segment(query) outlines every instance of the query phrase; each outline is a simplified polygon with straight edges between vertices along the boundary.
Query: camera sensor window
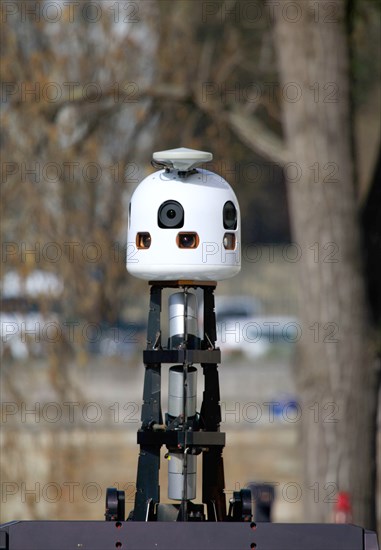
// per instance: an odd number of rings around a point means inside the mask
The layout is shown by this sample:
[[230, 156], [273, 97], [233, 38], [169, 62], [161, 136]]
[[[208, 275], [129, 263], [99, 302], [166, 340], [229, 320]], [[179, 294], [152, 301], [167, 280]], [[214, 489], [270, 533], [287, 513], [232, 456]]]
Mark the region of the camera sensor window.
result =
[[136, 245], [138, 249], [146, 249], [150, 248], [151, 244], [151, 237], [150, 233], [146, 232], [138, 232], [136, 238]]
[[235, 206], [232, 201], [227, 201], [224, 206], [223, 209], [223, 225], [225, 229], [235, 230], [237, 227], [237, 211]]
[[198, 247], [199, 243], [199, 237], [197, 233], [195, 232], [180, 232], [177, 236], [176, 241], [179, 248], [186, 249], [194, 249]]
[[224, 235], [223, 242], [224, 248], [227, 250], [234, 250], [236, 245], [236, 241], [235, 234], [233, 233], [225, 233]]
[[160, 228], [179, 228], [183, 227], [184, 223], [184, 210], [180, 203], [176, 201], [170, 200], [165, 202], [159, 207], [158, 214], [158, 224]]

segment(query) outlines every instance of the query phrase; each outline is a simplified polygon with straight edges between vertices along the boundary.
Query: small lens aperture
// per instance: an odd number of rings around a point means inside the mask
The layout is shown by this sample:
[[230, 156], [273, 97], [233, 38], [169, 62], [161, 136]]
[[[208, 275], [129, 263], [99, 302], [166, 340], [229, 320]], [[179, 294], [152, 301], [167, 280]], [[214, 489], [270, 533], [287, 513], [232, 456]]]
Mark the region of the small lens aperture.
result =
[[150, 233], [146, 232], [139, 232], [137, 235], [136, 240], [136, 244], [138, 249], [147, 249], [150, 247], [151, 243], [151, 237]]
[[234, 233], [225, 233], [224, 236], [223, 241], [223, 245], [226, 250], [234, 250], [236, 246], [236, 242], [235, 235]]
[[165, 202], [159, 207], [158, 214], [158, 224], [160, 228], [179, 228], [183, 227], [184, 221], [184, 210], [180, 203], [174, 200], [170, 200]]
[[227, 201], [224, 206], [223, 209], [223, 224], [225, 229], [235, 230], [237, 227], [237, 211], [235, 206], [232, 201]]
[[194, 232], [188, 232], [190, 233], [183, 232], [185, 233], [179, 233], [177, 237], [177, 243], [179, 247], [179, 248], [188, 249], [192, 249], [197, 248], [197, 247], [199, 243], [199, 239], [198, 234]]

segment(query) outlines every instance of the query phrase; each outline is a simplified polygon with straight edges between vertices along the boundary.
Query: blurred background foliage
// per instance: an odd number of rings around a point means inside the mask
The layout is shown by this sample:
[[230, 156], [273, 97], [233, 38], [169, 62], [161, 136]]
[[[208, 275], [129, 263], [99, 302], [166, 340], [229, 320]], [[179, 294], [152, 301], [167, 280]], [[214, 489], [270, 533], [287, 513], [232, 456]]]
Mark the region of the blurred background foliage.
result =
[[[292, 239], [283, 167], [285, 162], [282, 116], [282, 94], [270, 18], [264, 1], [224, 0], [209, 2], [150, 0], [135, 2], [53, 2], [39, 1], [2, 2], [1, 37], [1, 153], [2, 281], [8, 273], [17, 273], [24, 282], [36, 269], [51, 273], [63, 282], [62, 291], [48, 298], [44, 292], [32, 297], [19, 292], [17, 307], [29, 311], [33, 304], [45, 316], [58, 315], [59, 320], [111, 325], [117, 322], [145, 323], [148, 285], [127, 275], [125, 263], [128, 202], [133, 189], [153, 169], [150, 164], [152, 151], [184, 146], [213, 152], [214, 160], [210, 168], [229, 180], [239, 198], [243, 218], [243, 246], [287, 245]], [[376, 210], [380, 199], [378, 149], [381, 123], [376, 115], [380, 108], [380, 2], [351, 0], [347, 5], [351, 66], [351, 116], [356, 155], [356, 192], [363, 217], [366, 275], [375, 324], [380, 323], [380, 227]], [[247, 265], [242, 288], [257, 291], [264, 302], [272, 295], [278, 309], [287, 314], [296, 314], [294, 265], [270, 268], [268, 261], [266, 267]], [[60, 342], [46, 346], [52, 384], [62, 399], [81, 397], [82, 390], [71, 380], [68, 365], [86, 363], [85, 341], [73, 341], [63, 335]], [[6, 377], [8, 394], [21, 401], [23, 397], [12, 376]], [[250, 4], [264, 15], [249, 15]], [[284, 309], [281, 302], [286, 294], [289, 299]], [[274, 313], [271, 302], [265, 312]], [[239, 13], [225, 18], [221, 13]], [[5, 361], [18, 363], [4, 354]], [[244, 125], [251, 120], [250, 132]]]
[[[220, 10], [224, 2], [213, 2], [213, 15], [206, 17], [204, 3], [181, 2], [173, 4], [164, 0], [115, 5], [108, 2], [86, 3], [86, 10], [61, 2], [59, 19], [54, 10], [44, 12], [44, 1], [33, 11], [30, 4], [20, 2], [14, 16], [3, 6], [1, 79], [3, 83], [1, 152], [3, 161], [2, 188], [2, 235], [5, 242], [25, 243], [26, 250], [40, 248], [40, 253], [17, 254], [8, 254], [5, 270], [16, 268], [23, 276], [37, 267], [57, 272], [65, 281], [63, 302], [66, 315], [83, 316], [94, 321], [116, 319], [138, 282], [126, 277], [124, 265], [125, 235], [128, 197], [139, 181], [151, 170], [150, 161], [152, 151], [184, 145], [195, 148], [213, 150], [216, 168], [235, 188], [243, 210], [243, 240], [247, 243], [286, 243], [290, 241], [289, 215], [281, 166], [267, 155], [246, 146], [228, 115], [238, 109], [249, 118], [254, 112], [258, 122], [281, 138], [281, 94], [271, 33], [271, 17], [232, 17], [221, 26]], [[356, 2], [353, 9], [352, 38], [354, 82], [354, 106], [356, 113], [379, 91], [380, 58], [372, 53], [379, 37], [379, 3]], [[368, 180], [363, 183], [365, 197], [370, 185], [371, 158], [366, 165]], [[238, 13], [244, 14], [245, 2], [239, 2]], [[84, 246], [96, 242], [102, 250]], [[45, 247], [50, 242], [57, 243], [58, 249]], [[360, 148], [369, 150], [366, 139]]]

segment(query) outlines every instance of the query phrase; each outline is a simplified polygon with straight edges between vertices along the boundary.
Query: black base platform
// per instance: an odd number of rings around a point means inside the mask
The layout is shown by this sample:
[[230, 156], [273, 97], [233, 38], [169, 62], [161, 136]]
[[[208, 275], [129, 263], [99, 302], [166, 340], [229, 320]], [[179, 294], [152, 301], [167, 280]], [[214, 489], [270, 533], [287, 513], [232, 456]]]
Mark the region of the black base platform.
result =
[[376, 534], [353, 525], [313, 524], [291, 524], [228, 522], [118, 522], [93, 521], [18, 521], [0, 526], [0, 550], [111, 550], [115, 549], [128, 550], [249, 550], [253, 548], [259, 550], [378, 550]]

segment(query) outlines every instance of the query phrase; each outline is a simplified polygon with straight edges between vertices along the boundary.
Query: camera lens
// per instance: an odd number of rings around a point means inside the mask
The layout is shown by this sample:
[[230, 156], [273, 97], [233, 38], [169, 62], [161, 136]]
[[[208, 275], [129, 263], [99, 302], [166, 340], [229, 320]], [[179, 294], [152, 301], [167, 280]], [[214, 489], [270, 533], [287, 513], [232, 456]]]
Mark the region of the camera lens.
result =
[[180, 243], [183, 248], [192, 248], [195, 246], [196, 240], [195, 236], [193, 235], [188, 235], [184, 234], [186, 235], [182, 235], [179, 240]]
[[176, 201], [170, 200], [171, 201], [166, 201], [159, 207], [158, 214], [158, 223], [159, 227], [164, 228], [179, 228], [183, 227], [184, 221], [184, 210], [180, 203]]
[[197, 233], [193, 232], [185, 233], [186, 232], [182, 233], [179, 233], [177, 237], [177, 243], [180, 249], [181, 248], [188, 249], [192, 249], [197, 248], [197, 247], [199, 243], [199, 238]]
[[235, 206], [232, 201], [227, 201], [224, 206], [223, 209], [223, 224], [225, 229], [229, 229], [232, 230], [237, 228], [237, 211]]
[[223, 240], [223, 245], [226, 250], [234, 250], [236, 245], [235, 233], [225, 233]]
[[151, 243], [151, 237], [149, 233], [147, 232], [141, 232], [137, 234], [136, 239], [136, 245], [138, 249], [147, 249], [150, 247]]

